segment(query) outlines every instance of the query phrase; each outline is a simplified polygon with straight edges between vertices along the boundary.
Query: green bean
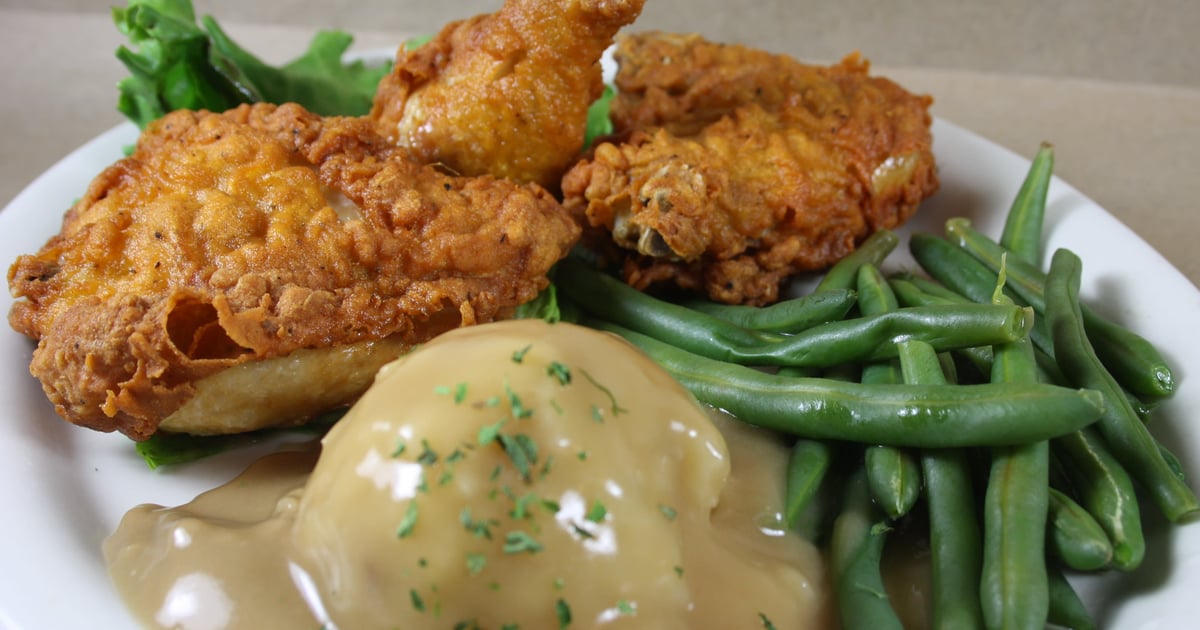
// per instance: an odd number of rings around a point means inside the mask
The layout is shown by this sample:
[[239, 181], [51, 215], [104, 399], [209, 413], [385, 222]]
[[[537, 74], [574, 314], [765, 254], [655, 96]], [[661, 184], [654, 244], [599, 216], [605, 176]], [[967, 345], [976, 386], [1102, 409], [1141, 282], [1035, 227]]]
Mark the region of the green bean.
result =
[[821, 440], [799, 439], [792, 446], [788, 462], [784, 511], [785, 522], [790, 529], [796, 527], [801, 516], [819, 491], [822, 483], [825, 479], [833, 460], [833, 450], [830, 444]]
[[795, 333], [819, 324], [842, 319], [856, 303], [856, 293], [849, 289], [829, 289], [785, 300], [763, 307], [724, 304], [703, 300], [689, 300], [682, 303], [685, 307], [723, 320], [751, 330], [785, 333]]
[[1082, 264], [1075, 254], [1065, 249], [1059, 249], [1053, 255], [1045, 289], [1047, 318], [1053, 332], [1056, 358], [1064, 374], [1072, 384], [1099, 391], [1104, 398], [1105, 410], [1097, 424], [1112, 453], [1136, 481], [1146, 489], [1169, 520], [1179, 522], [1200, 512], [1200, 502], [1192, 491], [1175, 473], [1146, 427], [1141, 421], [1116, 382], [1099, 361], [1086, 335], [1078, 300]]
[[860, 468], [847, 480], [842, 509], [834, 523], [831, 545], [831, 567], [841, 626], [847, 630], [864, 630], [899, 629], [903, 627], [889, 600], [882, 578], [881, 559], [888, 529], [885, 521], [875, 516], [867, 488], [865, 474]]
[[1062, 572], [1055, 567], [1048, 567], [1049, 605], [1048, 622], [1056, 626], [1077, 630], [1094, 630], [1097, 626], [1077, 594]]
[[841, 259], [830, 268], [818, 284], [815, 290], [842, 289], [852, 289], [856, 284], [858, 268], [865, 263], [880, 265], [895, 248], [899, 242], [899, 237], [889, 229], [879, 229], [872, 234], [852, 252]]
[[[945, 286], [973, 302], [990, 304], [999, 276], [988, 267], [945, 239], [925, 233], [912, 234], [910, 241], [910, 250], [916, 260], [927, 273]], [[1028, 333], [1038, 348], [1052, 356], [1053, 346], [1047, 324], [1037, 317]], [[1004, 293], [1020, 305], [1021, 299], [1006, 288]]]
[[1068, 568], [1083, 571], [1094, 571], [1108, 566], [1113, 557], [1113, 546], [1100, 524], [1081, 506], [1069, 496], [1055, 488], [1050, 488], [1046, 528], [1046, 547], [1048, 555], [1059, 560]]
[[[992, 449], [992, 460], [986, 488], [983, 512], [984, 538], [981, 587], [980, 591], [983, 614], [988, 628], [1043, 628], [1046, 622], [1048, 598], [1044, 555], [1049, 483], [1049, 443], [1043, 441]], [[991, 378], [993, 382], [1016, 383], [1036, 383], [1038, 376], [1032, 344], [1027, 338], [995, 347]]]
[[1052, 176], [1054, 161], [1053, 147], [1047, 143], [1043, 143], [1032, 161], [1030, 168], [1013, 202], [1007, 215], [1000, 242], [1019, 259], [1034, 265], [1040, 264], [1042, 253], [1042, 236], [1047, 195]]
[[[896, 447], [881, 445], [871, 445], [866, 448], [865, 459], [869, 488], [874, 499], [882, 508], [889, 518], [896, 520], [908, 513], [920, 497], [921, 483], [919, 463], [912, 453]], [[859, 267], [856, 290], [861, 297], [858, 308], [863, 315], [874, 315], [895, 310], [899, 307], [896, 297], [876, 265], [868, 263]], [[898, 361], [889, 360], [865, 365], [860, 381], [866, 384], [896, 384], [904, 382]]]
[[[925, 493], [929, 516], [932, 614], [931, 628], [965, 629], [984, 627], [979, 592], [981, 569], [981, 543], [972, 488], [970, 465], [962, 449], [924, 449], [921, 453], [922, 474], [925, 480]], [[899, 356], [906, 383], [910, 386], [945, 385], [946, 381], [934, 349], [927, 344], [917, 341], [899, 342]]]
[[1043, 384], [1029, 385], [993, 384], [942, 386], [878, 385], [839, 382], [826, 379], [781, 377], [748, 367], [708, 359], [603, 320], [584, 319], [586, 325], [623, 336], [670, 373], [701, 402], [727, 410], [745, 422], [797, 436], [853, 441], [858, 443], [921, 447], [986, 446], [1032, 442], [1074, 431], [1093, 422], [1101, 410], [1096, 393]]
[[[1098, 357], [1123, 386], [1139, 397], [1154, 400], [1172, 395], [1176, 384], [1172, 370], [1154, 345], [1144, 338], [1096, 313], [1084, 303], [1080, 307], [1086, 331]], [[947, 221], [946, 232], [950, 240], [990, 269], [999, 269], [1004, 248], [972, 228], [968, 220], [960, 218]], [[1044, 315], [1046, 274], [1036, 267], [1018, 260], [1011, 260], [1006, 264], [1009, 288], [1040, 314]]]
[[1027, 334], [1032, 313], [1021, 308], [986, 304], [906, 308], [869, 317], [862, 317], [822, 324], [793, 335], [751, 331], [645, 294], [610, 276], [588, 269], [569, 260], [559, 264], [556, 274], [560, 291], [592, 315], [665, 341], [694, 353], [714, 359], [746, 365], [830, 367], [843, 364], [867, 362], [895, 357], [894, 339], [913, 338], [929, 342], [938, 350], [1002, 343]]
[[1091, 426], [1077, 432], [1056, 438], [1052, 443], [1052, 451], [1061, 464], [1058, 468], [1069, 483], [1074, 496], [1103, 529], [1111, 542], [1113, 550], [1111, 566], [1120, 570], [1129, 571], [1140, 565], [1145, 556], [1145, 543], [1138, 500], [1132, 479], [1110, 452], [1102, 439]]

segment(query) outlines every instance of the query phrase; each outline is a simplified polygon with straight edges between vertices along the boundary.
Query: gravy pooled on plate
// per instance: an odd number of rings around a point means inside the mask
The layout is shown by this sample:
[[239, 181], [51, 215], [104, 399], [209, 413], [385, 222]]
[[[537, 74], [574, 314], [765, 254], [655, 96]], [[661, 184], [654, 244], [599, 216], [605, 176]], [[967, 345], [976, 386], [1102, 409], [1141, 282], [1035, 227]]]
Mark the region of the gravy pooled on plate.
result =
[[130, 512], [104, 546], [112, 577], [136, 617], [150, 627], [207, 628], [698, 628], [821, 627], [831, 618], [818, 550], [780, 525], [787, 449], [774, 436], [707, 412], [659, 367], [617, 337], [574, 325], [524, 320], [474, 326], [449, 332], [380, 370], [374, 385], [327, 436], [310, 475], [313, 453], [286, 453], [268, 457], [236, 480], [176, 509], [142, 505]]

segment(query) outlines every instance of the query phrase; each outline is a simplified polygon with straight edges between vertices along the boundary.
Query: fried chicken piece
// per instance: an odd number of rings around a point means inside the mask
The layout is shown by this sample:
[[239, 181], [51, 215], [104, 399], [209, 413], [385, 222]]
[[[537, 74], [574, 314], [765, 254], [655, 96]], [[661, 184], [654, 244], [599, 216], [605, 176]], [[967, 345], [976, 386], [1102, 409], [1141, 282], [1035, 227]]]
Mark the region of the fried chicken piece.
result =
[[[542, 188], [489, 177], [454, 178], [422, 165], [376, 133], [369, 119], [321, 118], [295, 105], [260, 104], [219, 114], [178, 111], [147, 128], [132, 155], [103, 171], [66, 215], [62, 229], [37, 254], [21, 256], [9, 269], [9, 286], [17, 299], [8, 317], [14, 329], [39, 341], [30, 367], [62, 417], [76, 424], [144, 439], [160, 428], [199, 433], [237, 432], [304, 419], [333, 406], [347, 404], [369, 385], [376, 369], [408, 348], [450, 328], [489, 321], [508, 314], [547, 285], [546, 272], [577, 240], [579, 228], [556, 200]], [[208, 417], [213, 409], [234, 406], [244, 399], [262, 407], [234, 418]], [[290, 401], [276, 400], [281, 376]], [[209, 391], [196, 408], [187, 407], [199, 392]], [[224, 377], [224, 387], [206, 387], [206, 383]]]
[[562, 174], [583, 148], [588, 108], [603, 92], [600, 58], [619, 29], [638, 17], [645, 0], [507, 0], [498, 11], [449, 24], [429, 42], [413, 50], [399, 50], [393, 71], [379, 85], [371, 116], [377, 120], [383, 133], [428, 163], [437, 163], [463, 175], [488, 174], [556, 188]]
[[902, 224], [938, 186], [930, 129], [930, 97], [913, 95], [889, 80], [869, 75], [867, 63], [854, 54], [830, 67], [813, 66], [746, 47], [712, 43], [694, 35], [649, 33], [621, 37], [616, 51], [618, 96], [611, 112], [619, 139], [601, 144], [563, 178], [564, 204], [591, 227], [590, 243], [615, 242], [608, 253], [620, 259], [626, 281], [641, 290], [663, 282], [707, 294], [708, 298], [729, 303], [766, 304], [778, 300], [781, 282], [799, 272], [823, 269], [847, 255], [873, 231]]

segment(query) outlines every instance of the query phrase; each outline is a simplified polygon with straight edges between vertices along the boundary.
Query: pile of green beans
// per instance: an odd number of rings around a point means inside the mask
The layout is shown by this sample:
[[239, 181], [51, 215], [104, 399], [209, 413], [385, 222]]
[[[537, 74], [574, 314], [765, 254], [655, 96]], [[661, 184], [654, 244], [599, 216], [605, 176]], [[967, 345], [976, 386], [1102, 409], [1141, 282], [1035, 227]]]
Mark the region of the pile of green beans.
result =
[[931, 628], [1044, 628], [1048, 622], [1074, 628], [1096, 627], [1066, 577], [1069, 573], [1135, 570], [1146, 555], [1139, 490], [1149, 496], [1169, 522], [1180, 523], [1200, 516], [1200, 503], [1184, 479], [1179, 461], [1150, 434], [1144, 421], [1178, 383], [1161, 355], [1147, 340], [1091, 311], [1077, 296], [1083, 265], [1073, 253], [1059, 249], [1043, 273], [1042, 229], [1053, 166], [1053, 147], [1043, 144], [1013, 202], [998, 243], [975, 231], [964, 218], [949, 221], [945, 237], [914, 233], [908, 245], [923, 274], [880, 271], [900, 238], [881, 229], [828, 271], [812, 293], [763, 308], [664, 299], [640, 292], [586, 263], [571, 258], [558, 266], [554, 278], [560, 299], [582, 313], [581, 323], [625, 337], [668, 371], [700, 401], [793, 438], [783, 509], [784, 522], [817, 543], [830, 545], [831, 577], [842, 625], [848, 629], [900, 628], [902, 624], [884, 588], [882, 562], [890, 531], [907, 523], [922, 523], [929, 544]]

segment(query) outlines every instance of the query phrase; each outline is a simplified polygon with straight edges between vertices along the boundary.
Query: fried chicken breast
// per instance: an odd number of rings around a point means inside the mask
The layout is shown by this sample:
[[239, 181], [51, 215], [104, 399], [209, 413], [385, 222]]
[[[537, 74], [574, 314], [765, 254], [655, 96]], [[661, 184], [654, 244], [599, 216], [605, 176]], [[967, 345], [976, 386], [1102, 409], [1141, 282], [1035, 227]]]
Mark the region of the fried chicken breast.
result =
[[463, 175], [488, 174], [556, 188], [563, 172], [577, 156], [583, 146], [588, 108], [604, 90], [599, 60], [619, 29], [639, 16], [645, 0], [507, 0], [498, 11], [449, 24], [429, 42], [413, 50], [400, 49], [393, 70], [379, 86], [371, 116], [380, 124], [380, 131], [427, 163], [436, 163]]
[[[8, 271], [9, 286], [17, 300], [8, 317], [14, 329], [38, 341], [30, 368], [61, 415], [73, 423], [142, 440], [160, 428], [199, 433], [237, 432], [301, 420], [354, 398], [369, 385], [377, 368], [406, 349], [450, 328], [493, 320], [532, 298], [547, 284], [545, 274], [573, 245], [580, 229], [545, 189], [490, 177], [452, 177], [420, 164], [378, 133], [369, 119], [322, 118], [295, 105], [259, 104], [222, 113], [175, 111], [147, 127], [133, 154], [103, 171], [66, 215], [61, 231], [36, 254], [21, 256]], [[239, 416], [213, 417], [212, 410], [240, 406], [230, 400], [261, 404], [261, 409]], [[208, 390], [198, 409], [187, 406]]]
[[798, 272], [823, 269], [855, 249], [872, 231], [901, 225], [938, 186], [930, 129], [930, 97], [914, 95], [887, 79], [869, 75], [869, 65], [855, 54], [830, 67], [814, 66], [747, 47], [709, 42], [698, 36], [651, 32], [621, 37], [616, 50], [618, 95], [611, 110], [617, 139], [597, 145], [592, 154], [567, 173], [562, 184], [564, 204], [591, 227], [594, 244], [612, 239], [626, 281], [641, 290], [663, 282], [703, 293], [712, 299], [728, 303], [767, 304], [779, 299], [780, 283]]

